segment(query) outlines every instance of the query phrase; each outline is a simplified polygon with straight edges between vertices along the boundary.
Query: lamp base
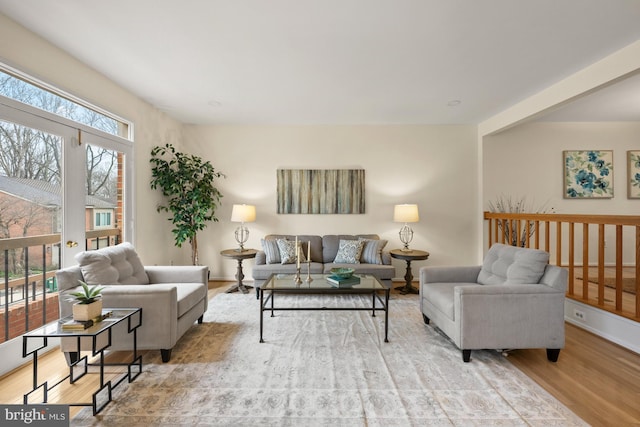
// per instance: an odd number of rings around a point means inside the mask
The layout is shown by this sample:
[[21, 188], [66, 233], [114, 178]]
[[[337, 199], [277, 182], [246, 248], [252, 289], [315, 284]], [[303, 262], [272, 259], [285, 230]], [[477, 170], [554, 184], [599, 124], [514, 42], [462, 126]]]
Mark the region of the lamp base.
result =
[[244, 243], [246, 243], [248, 239], [249, 235], [249, 230], [242, 223], [242, 225], [238, 227], [235, 231], [235, 239], [239, 246], [239, 248], [235, 250], [238, 252], [243, 252], [244, 250]]
[[404, 245], [403, 252], [408, 252], [412, 250], [410, 249], [409, 248], [409, 243], [412, 241], [413, 237], [413, 231], [405, 222], [405, 224], [401, 229], [399, 232], [399, 237], [401, 241]]

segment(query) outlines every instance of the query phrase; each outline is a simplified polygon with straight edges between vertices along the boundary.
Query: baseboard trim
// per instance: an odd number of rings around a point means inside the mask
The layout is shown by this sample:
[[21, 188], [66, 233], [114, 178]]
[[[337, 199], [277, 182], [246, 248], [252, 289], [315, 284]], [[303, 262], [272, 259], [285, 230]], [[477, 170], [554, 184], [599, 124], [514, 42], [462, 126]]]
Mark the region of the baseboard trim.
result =
[[[614, 314], [567, 298], [565, 301], [565, 321], [628, 349], [636, 353], [640, 354], [640, 344], [637, 339], [640, 334], [640, 323], [625, 318]], [[579, 318], [581, 312], [582, 314], [582, 319]]]

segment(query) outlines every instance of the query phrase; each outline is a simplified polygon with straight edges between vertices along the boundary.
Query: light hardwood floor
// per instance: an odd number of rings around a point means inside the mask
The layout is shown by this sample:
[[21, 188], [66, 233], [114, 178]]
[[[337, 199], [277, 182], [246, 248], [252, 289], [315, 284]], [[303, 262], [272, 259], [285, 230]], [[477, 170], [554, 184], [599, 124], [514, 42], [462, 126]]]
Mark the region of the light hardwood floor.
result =
[[[566, 348], [561, 351], [559, 361], [555, 363], [547, 362], [545, 350], [517, 350], [509, 353], [508, 360], [539, 384], [588, 423], [594, 426], [640, 426], [640, 355], [625, 349], [572, 325], [566, 324]], [[0, 379], [0, 403], [21, 403], [23, 393], [29, 389], [32, 381], [31, 365], [27, 365], [5, 376]], [[65, 359], [59, 351], [55, 350], [40, 358], [39, 369], [45, 377], [67, 371]], [[91, 391], [95, 385], [87, 381], [71, 388], [64, 384], [60, 384], [60, 390], [65, 393], [66, 401], [78, 401], [90, 399]], [[209, 293], [211, 297], [226, 290], [233, 283], [229, 282], [211, 282]], [[73, 416], [81, 409], [72, 407], [71, 414]], [[54, 393], [51, 398], [54, 402], [59, 396]]]

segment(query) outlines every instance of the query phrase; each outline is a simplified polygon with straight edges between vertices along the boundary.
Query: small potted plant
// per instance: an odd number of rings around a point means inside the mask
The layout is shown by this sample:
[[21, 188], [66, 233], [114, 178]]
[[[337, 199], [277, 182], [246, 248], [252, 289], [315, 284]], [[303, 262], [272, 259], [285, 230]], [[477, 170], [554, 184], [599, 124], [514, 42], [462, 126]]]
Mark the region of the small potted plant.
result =
[[102, 314], [102, 291], [104, 288], [97, 285], [90, 287], [85, 281], [78, 280], [82, 287], [81, 291], [70, 293], [68, 300], [74, 302], [73, 308], [73, 319], [77, 321], [86, 321], [94, 319]]

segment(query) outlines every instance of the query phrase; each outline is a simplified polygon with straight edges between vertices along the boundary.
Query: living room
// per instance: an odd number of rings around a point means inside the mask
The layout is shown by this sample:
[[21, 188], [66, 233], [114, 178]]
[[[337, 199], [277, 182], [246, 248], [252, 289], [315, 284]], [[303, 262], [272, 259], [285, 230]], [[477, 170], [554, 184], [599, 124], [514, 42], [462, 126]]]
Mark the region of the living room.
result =
[[[201, 262], [209, 267], [213, 280], [231, 280], [236, 272], [236, 264], [219, 256], [221, 250], [235, 247], [234, 231], [238, 224], [230, 222], [232, 204], [248, 203], [256, 206], [257, 220], [249, 225], [250, 234], [246, 247], [260, 249], [260, 239], [270, 233], [313, 234], [375, 232], [389, 241], [389, 248], [400, 247], [398, 235], [399, 224], [393, 222], [393, 205], [404, 203], [419, 203], [421, 221], [411, 225], [415, 232], [411, 247], [430, 251], [429, 260], [414, 267], [478, 264], [484, 253], [482, 212], [489, 202], [503, 193], [553, 207], [556, 212], [595, 214], [607, 213], [636, 214], [638, 201], [625, 198], [625, 151], [636, 148], [640, 120], [580, 123], [570, 120], [548, 122], [531, 120], [536, 116], [640, 71], [638, 34], [604, 54], [584, 55], [578, 67], [546, 85], [530, 88], [527, 95], [475, 122], [462, 122], [457, 118], [460, 105], [446, 105], [461, 95], [453, 93], [435, 108], [442, 122], [427, 119], [404, 122], [386, 120], [363, 122], [353, 121], [348, 106], [333, 105], [346, 116], [343, 121], [300, 123], [289, 121], [248, 120], [237, 122], [225, 119], [226, 100], [208, 106], [212, 116], [220, 114], [219, 122], [193, 124], [179, 118], [178, 107], [146, 99], [78, 59], [79, 54], [63, 50], [53, 42], [9, 18], [10, 2], [0, 2], [0, 28], [0, 57], [3, 63], [128, 120], [134, 125], [134, 221], [130, 238], [146, 265], [189, 264], [189, 250], [176, 248], [165, 216], [155, 211], [161, 195], [148, 189], [151, 175], [148, 159], [151, 147], [171, 142], [182, 150], [202, 156], [227, 176], [216, 184], [224, 196], [216, 215], [221, 221], [209, 225], [199, 236]], [[276, 215], [276, 170], [284, 168], [315, 169], [364, 169], [366, 173], [366, 213], [359, 215]], [[616, 169], [615, 198], [603, 201], [575, 201], [562, 198], [562, 150], [603, 149], [614, 151]], [[151, 86], [171, 86], [134, 58], [124, 58], [123, 74], [140, 70]], [[179, 80], [200, 73], [187, 65], [183, 75], [172, 77]], [[400, 281], [404, 264], [394, 260]], [[251, 261], [245, 263], [245, 274], [250, 277]], [[201, 102], [207, 104], [218, 95], [213, 93]], [[117, 58], [117, 45], [108, 54]], [[88, 31], [91, 22], [78, 24]]]

